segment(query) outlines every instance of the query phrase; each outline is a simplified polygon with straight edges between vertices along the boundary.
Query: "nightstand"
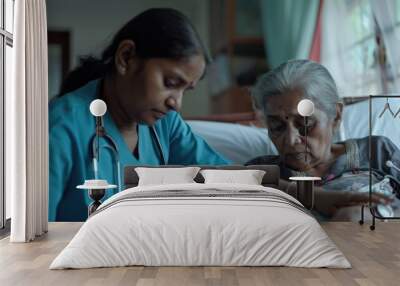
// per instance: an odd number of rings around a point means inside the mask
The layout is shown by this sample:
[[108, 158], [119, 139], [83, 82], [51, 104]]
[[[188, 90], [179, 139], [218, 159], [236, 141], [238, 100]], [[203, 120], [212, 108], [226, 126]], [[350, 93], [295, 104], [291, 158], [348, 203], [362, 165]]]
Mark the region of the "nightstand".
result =
[[106, 189], [110, 189], [117, 188], [117, 186], [108, 184], [106, 180], [85, 180], [85, 184], [77, 186], [77, 189], [84, 189], [88, 191], [89, 196], [93, 201], [88, 207], [88, 217], [97, 210], [97, 208], [101, 205], [101, 201], [100, 200], [104, 197]]
[[289, 180], [294, 181], [296, 181], [297, 184], [296, 197], [306, 208], [310, 210], [313, 208], [314, 204], [314, 182], [322, 179], [319, 177], [311, 177], [305, 176], [303, 177], [290, 177]]

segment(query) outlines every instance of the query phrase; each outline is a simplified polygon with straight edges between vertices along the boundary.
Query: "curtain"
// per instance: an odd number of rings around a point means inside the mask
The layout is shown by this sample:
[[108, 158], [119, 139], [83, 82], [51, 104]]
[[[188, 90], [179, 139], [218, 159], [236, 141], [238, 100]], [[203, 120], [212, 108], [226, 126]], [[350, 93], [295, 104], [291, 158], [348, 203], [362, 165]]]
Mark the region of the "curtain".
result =
[[[336, 81], [341, 97], [347, 97], [364, 96], [370, 94], [399, 92], [400, 56], [397, 46], [399, 42], [400, 16], [397, 0], [348, 0], [346, 1], [325, 1], [323, 6], [321, 45], [321, 63], [327, 67]], [[380, 32], [385, 46], [385, 50], [378, 46], [376, 37]]]
[[[356, 90], [355, 85], [361, 89], [364, 85], [357, 80], [366, 75], [365, 62], [361, 58], [361, 66], [356, 65], [359, 63], [352, 63], [354, 55], [352, 52], [355, 48], [353, 46], [356, 41], [361, 40], [361, 36], [354, 40], [351, 35], [355, 33], [350, 29], [355, 29], [351, 22], [351, 6], [346, 1], [325, 1], [322, 14], [323, 23], [322, 21], [321, 50], [321, 62], [330, 72], [335, 80], [341, 95], [348, 96], [355, 96], [357, 92], [362, 95], [362, 90]], [[341, 21], [336, 20], [341, 18]], [[359, 67], [357, 71], [356, 66]]]
[[6, 171], [6, 187], [10, 189], [11, 195], [11, 231], [10, 242], [26, 242], [31, 240], [47, 231], [48, 225], [48, 121], [47, 114], [48, 110], [47, 53], [47, 29], [45, 0], [17, 0], [15, 4], [15, 35], [13, 53], [14, 51], [13, 94], [5, 99], [6, 103]]
[[383, 78], [386, 82], [385, 84], [386, 90], [382, 91], [386, 93], [400, 92], [400, 54], [398, 46], [400, 42], [400, 4], [398, 0], [388, 0], [378, 1], [370, 0], [370, 4], [378, 26], [381, 32], [381, 35], [384, 43], [386, 58], [382, 73], [384, 73]]
[[308, 58], [310, 53], [318, 14], [319, 0], [261, 0], [262, 23], [266, 53], [268, 62], [271, 68], [273, 68], [290, 59]]
[[321, 30], [322, 14], [323, 0], [320, 0], [319, 3], [318, 13], [317, 16], [317, 20], [314, 32], [311, 49], [310, 50], [309, 59], [314, 61], [316, 62], [320, 62], [321, 54]]

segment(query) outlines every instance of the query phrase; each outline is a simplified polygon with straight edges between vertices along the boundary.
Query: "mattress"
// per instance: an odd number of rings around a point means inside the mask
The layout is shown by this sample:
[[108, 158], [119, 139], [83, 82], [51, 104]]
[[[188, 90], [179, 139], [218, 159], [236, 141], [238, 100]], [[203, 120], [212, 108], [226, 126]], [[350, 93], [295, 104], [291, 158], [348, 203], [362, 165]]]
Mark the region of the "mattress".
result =
[[279, 266], [349, 268], [350, 264], [343, 254], [330, 239], [313, 216], [296, 199], [277, 189], [254, 185], [226, 184], [194, 184], [187, 184], [140, 186], [128, 189], [113, 196], [104, 202], [99, 208], [82, 226], [75, 236], [50, 265], [50, 269], [112, 267], [137, 265], [152, 266]]

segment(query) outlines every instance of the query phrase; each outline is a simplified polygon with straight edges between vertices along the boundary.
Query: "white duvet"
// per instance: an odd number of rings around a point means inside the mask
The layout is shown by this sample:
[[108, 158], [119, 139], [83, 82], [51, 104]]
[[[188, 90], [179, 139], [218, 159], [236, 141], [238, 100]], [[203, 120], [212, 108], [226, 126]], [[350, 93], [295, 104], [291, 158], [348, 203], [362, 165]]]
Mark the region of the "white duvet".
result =
[[[156, 266], [280, 266], [350, 268], [350, 264], [341, 252], [330, 239], [315, 219], [305, 211], [295, 199], [276, 189], [253, 185], [223, 184], [193, 184], [154, 186], [144, 186], [128, 189], [113, 196], [103, 203], [97, 212], [86, 221], [72, 240], [50, 265], [50, 269], [106, 267], [135, 265]], [[178, 189], [172, 197], [162, 195]], [[203, 194], [200, 196], [191, 196], [190, 193]], [[228, 194], [222, 197], [217, 194]], [[159, 198], [153, 194], [161, 194]], [[253, 196], [252, 191], [258, 194]]]

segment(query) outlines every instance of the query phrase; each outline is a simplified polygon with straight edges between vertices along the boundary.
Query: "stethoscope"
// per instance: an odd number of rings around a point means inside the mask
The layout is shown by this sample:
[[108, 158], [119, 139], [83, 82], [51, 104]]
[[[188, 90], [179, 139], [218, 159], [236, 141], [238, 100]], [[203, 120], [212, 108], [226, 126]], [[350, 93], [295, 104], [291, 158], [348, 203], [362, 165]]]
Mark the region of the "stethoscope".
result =
[[[103, 148], [110, 149], [117, 169], [117, 176], [118, 190], [122, 192], [121, 174], [121, 170], [119, 154], [118, 146], [117, 145], [111, 136], [107, 134], [104, 127], [103, 116], [107, 110], [107, 105], [103, 100], [99, 99], [94, 99], [91, 103], [89, 108], [91, 113], [95, 118], [96, 122], [96, 127], [95, 134], [92, 136], [90, 145], [92, 149], [91, 153], [94, 175], [95, 179], [99, 179], [98, 165], [100, 158], [100, 149]], [[161, 143], [155, 127], [151, 125], [150, 130], [151, 136], [157, 147], [159, 158], [161, 162], [161, 165], [165, 165], [166, 162]], [[107, 145], [100, 145], [100, 138], [106, 141]]]

